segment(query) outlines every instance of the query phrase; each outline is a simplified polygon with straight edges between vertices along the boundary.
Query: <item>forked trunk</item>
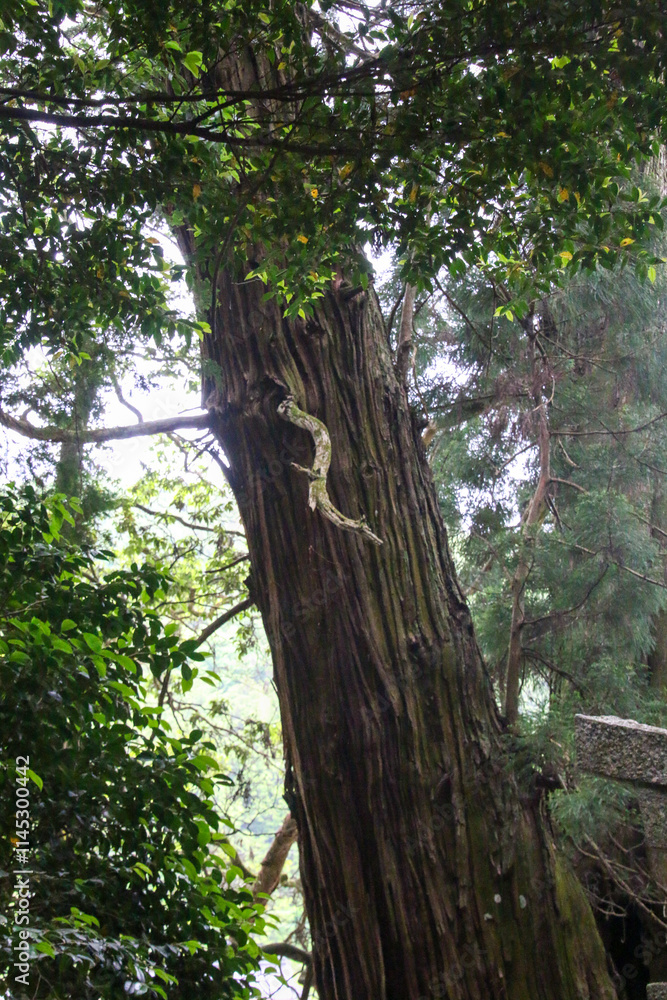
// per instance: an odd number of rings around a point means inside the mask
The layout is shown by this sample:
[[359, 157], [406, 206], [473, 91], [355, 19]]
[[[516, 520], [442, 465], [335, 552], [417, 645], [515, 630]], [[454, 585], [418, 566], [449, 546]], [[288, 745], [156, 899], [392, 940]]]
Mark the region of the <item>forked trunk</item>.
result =
[[[427, 462], [402, 389], [395, 376], [375, 295], [343, 288], [327, 296], [309, 321], [287, 321], [274, 301], [263, 302], [264, 286], [219, 274], [218, 304], [203, 348], [211, 373], [204, 390], [246, 528], [252, 561], [251, 586], [270, 640], [281, 711], [288, 771], [286, 799], [299, 827], [302, 876], [313, 939], [315, 977], [321, 1000], [414, 1000], [435, 997], [463, 1000], [584, 1000], [615, 997], [592, 915], [578, 883], [558, 861], [536, 806], [521, 802], [502, 748], [501, 727], [467, 608], [457, 584]], [[364, 518], [384, 544], [377, 546], [363, 534], [342, 530], [307, 504], [314, 450], [312, 435], [282, 419], [277, 410], [286, 396], [326, 425], [332, 446], [328, 486], [333, 505], [350, 519]]]

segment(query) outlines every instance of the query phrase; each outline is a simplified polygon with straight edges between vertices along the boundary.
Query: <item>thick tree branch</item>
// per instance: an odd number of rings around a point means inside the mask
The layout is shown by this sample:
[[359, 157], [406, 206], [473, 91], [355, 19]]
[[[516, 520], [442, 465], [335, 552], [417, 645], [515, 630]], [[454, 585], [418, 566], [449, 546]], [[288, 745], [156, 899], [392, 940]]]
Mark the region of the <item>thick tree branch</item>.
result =
[[295, 819], [288, 813], [285, 817], [282, 824], [261, 864], [260, 869], [252, 889], [253, 896], [256, 900], [260, 894], [271, 895], [279, 883], [281, 874], [290, 850], [299, 835]]
[[263, 946], [262, 950], [267, 954], [285, 957], [308, 965], [312, 962], [310, 953], [289, 942], [273, 942]]
[[247, 138], [239, 135], [239, 124], [235, 123], [232, 128], [214, 128], [200, 127], [189, 121], [176, 121], [135, 117], [126, 115], [57, 113], [4, 105], [0, 105], [0, 120], [24, 121], [80, 130], [95, 129], [123, 129], [139, 132], [152, 132], [171, 135], [195, 136], [210, 142], [251, 149], [266, 148], [278, 148], [287, 152], [298, 152], [305, 155], [350, 155], [359, 153], [359, 138], [346, 144], [315, 143], [292, 141], [284, 138], [284, 128], [276, 126], [276, 138], [259, 133]]
[[457, 427], [475, 417], [483, 415], [492, 410], [515, 402], [519, 399], [523, 399], [529, 394], [525, 391], [514, 391], [506, 392], [500, 389], [481, 396], [469, 397], [461, 395], [455, 400], [447, 405], [433, 408], [437, 412], [442, 411], [443, 415], [437, 418], [438, 429], [448, 429]]
[[210, 424], [210, 417], [208, 413], [192, 415], [182, 415], [125, 426], [91, 429], [79, 431], [52, 426], [39, 427], [22, 418], [17, 418], [0, 409], [0, 425], [30, 439], [55, 443], [72, 442], [81, 444], [94, 443], [167, 433], [181, 429], [207, 429]]

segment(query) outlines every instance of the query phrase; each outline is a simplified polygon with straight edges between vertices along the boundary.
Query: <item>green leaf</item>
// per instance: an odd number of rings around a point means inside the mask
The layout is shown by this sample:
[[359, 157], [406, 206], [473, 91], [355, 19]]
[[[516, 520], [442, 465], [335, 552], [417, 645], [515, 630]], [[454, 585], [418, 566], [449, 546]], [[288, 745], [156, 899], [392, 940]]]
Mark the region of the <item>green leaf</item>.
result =
[[31, 769], [27, 769], [26, 772], [27, 776], [35, 783], [41, 792], [43, 789], [43, 781], [41, 777], [33, 771]]
[[196, 880], [198, 877], [198, 873], [195, 867], [189, 859], [185, 858], [181, 858], [181, 863], [185, 871], [192, 880]]
[[182, 61], [188, 70], [196, 77], [198, 77], [201, 71], [203, 59], [202, 52], [194, 50], [187, 53], [184, 57]]
[[206, 771], [212, 768], [217, 768], [218, 764], [216, 760], [208, 755], [199, 754], [190, 760], [199, 770]]
[[72, 647], [69, 642], [66, 641], [57, 636], [53, 635], [50, 637], [51, 645], [55, 648], [66, 653], [72, 653]]
[[211, 840], [211, 832], [208, 824], [203, 821], [195, 821], [198, 828], [198, 843], [200, 847], [206, 846]]
[[101, 653], [103, 649], [103, 643], [97, 635], [91, 633], [83, 632], [83, 638], [90, 649], [95, 653]]
[[113, 651], [105, 651], [105, 655], [108, 655], [110, 659], [122, 666], [132, 674], [136, 674], [138, 669], [136, 662], [126, 655]]

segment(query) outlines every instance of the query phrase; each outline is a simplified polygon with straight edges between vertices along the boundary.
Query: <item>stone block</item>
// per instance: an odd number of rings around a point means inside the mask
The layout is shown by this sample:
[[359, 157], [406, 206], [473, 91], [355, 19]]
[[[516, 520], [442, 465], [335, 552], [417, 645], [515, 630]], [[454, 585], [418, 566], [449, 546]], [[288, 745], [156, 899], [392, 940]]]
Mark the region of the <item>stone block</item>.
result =
[[647, 985], [647, 1000], [667, 1000], [667, 983], [652, 983]]
[[647, 845], [652, 848], [664, 850], [667, 848], [667, 789], [641, 787], [635, 790], [639, 800], [643, 826]]
[[[608, 778], [667, 790], [667, 730], [615, 717], [596, 717], [577, 715], [575, 719], [575, 738], [579, 768], [588, 772]], [[651, 799], [651, 809], [657, 800]]]

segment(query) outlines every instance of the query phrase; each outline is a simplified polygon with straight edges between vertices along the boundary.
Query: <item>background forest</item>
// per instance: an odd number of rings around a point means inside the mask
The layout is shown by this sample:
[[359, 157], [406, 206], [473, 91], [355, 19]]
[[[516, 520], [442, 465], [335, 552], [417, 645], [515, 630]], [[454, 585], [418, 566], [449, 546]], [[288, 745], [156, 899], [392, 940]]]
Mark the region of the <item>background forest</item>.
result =
[[[306, 916], [295, 832], [284, 793], [283, 735], [268, 643], [252, 592], [248, 549], [223, 450], [206, 423], [201, 393], [202, 339], [210, 331], [183, 255], [181, 200], [205, 232], [206, 196], [189, 161], [170, 202], [149, 167], [150, 142], [112, 151], [69, 123], [4, 119], [0, 248], [2, 315], [0, 550], [0, 721], [3, 801], [11, 801], [17, 757], [30, 756], [30, 851], [39, 876], [31, 885], [31, 997], [315, 997], [310, 964], [315, 942]], [[667, 727], [667, 336], [662, 207], [664, 160], [647, 147], [617, 180], [635, 217], [637, 245], [609, 211], [608, 241], [628, 251], [591, 256], [568, 232], [541, 275], [517, 274], [513, 256], [431, 262], [431, 276], [419, 272], [432, 244], [418, 228], [402, 248], [364, 228], [347, 239], [366, 248], [348, 284], [357, 290], [375, 282], [391, 350], [404, 369], [410, 409], [427, 453], [456, 568], [506, 730], [503, 736], [521, 796], [534, 803], [572, 864], [593, 909], [619, 999], [644, 998], [647, 980], [667, 977], [664, 874], [649, 867], [637, 802], [630, 789], [579, 773], [574, 748], [574, 714], [617, 715]], [[91, 93], [116, 72], [78, 6], [33, 4], [53, 27], [39, 71], [37, 22], [0, 8], [4, 88], [50, 87], [72, 64]], [[287, 267], [259, 261], [249, 278], [279, 287], [285, 313], [308, 319], [327, 282], [343, 280], [333, 250], [314, 274], [318, 230], [302, 236]], [[9, 979], [13, 957], [11, 872], [18, 849], [13, 805], [0, 809], [2, 964]], [[164, 154], [193, 161], [220, 156], [219, 188], [269, 169], [289, 174], [290, 166], [248, 162], [237, 149], [180, 140]], [[199, 80], [203, 56], [184, 28], [168, 25], [159, 49], [165, 66], [175, 59], [172, 88]], [[322, 37], [350, 59], [358, 46], [384, 45], [387, 31], [366, 12], [364, 32], [342, 20]], [[288, 219], [255, 222], [249, 195], [228, 229], [249, 245]], [[402, 202], [408, 215], [422, 196], [421, 179], [406, 160]], [[495, 193], [498, 217], [532, 195], [529, 181], [519, 181], [507, 204]], [[333, 577], [330, 591], [292, 615], [296, 630], [341, 586]], [[581, 201], [573, 186], [559, 181], [553, 198], [564, 213]], [[123, 53], [136, 85], [153, 85], [148, 64]], [[317, 207], [321, 184], [304, 171], [298, 197]], [[256, 472], [266, 490], [285, 473], [281, 461]], [[203, 381], [214, 379], [214, 361], [203, 358]], [[353, 170], [336, 166], [340, 187]], [[259, 12], [268, 35], [279, 28]]]

